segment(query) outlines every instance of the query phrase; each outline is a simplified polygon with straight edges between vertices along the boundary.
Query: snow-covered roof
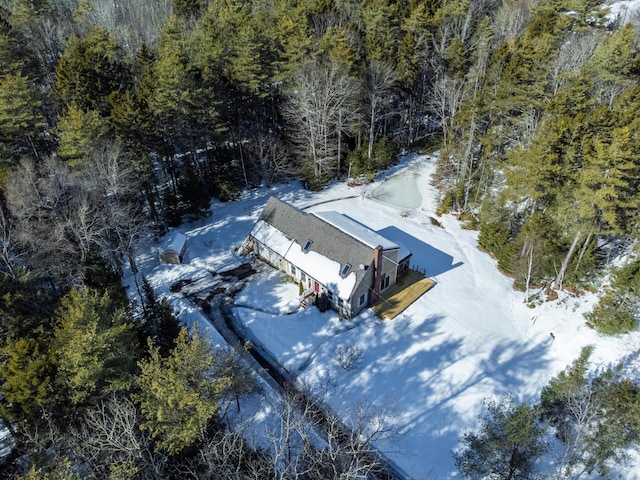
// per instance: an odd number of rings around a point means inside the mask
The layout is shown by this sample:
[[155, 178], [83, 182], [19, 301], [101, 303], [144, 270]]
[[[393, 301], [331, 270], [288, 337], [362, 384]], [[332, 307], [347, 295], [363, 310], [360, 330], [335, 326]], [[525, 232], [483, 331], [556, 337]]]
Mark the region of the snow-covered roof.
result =
[[251, 236], [261, 243], [268, 246], [272, 250], [282, 257], [284, 258], [294, 242], [277, 229], [267, 223], [263, 220], [258, 220], [258, 221], [251, 232]]
[[177, 232], [173, 232], [167, 236], [165, 241], [163, 245], [163, 251], [172, 251], [180, 253], [186, 244], [187, 238], [184, 234]]
[[330, 259], [315, 251], [311, 250], [306, 253], [298, 242], [289, 238], [276, 228], [259, 219], [252, 231], [251, 235], [258, 241], [266, 245], [290, 263], [304, 268], [305, 272], [313, 278], [324, 285], [340, 297], [345, 299], [349, 298], [356, 284], [356, 274], [352, 270], [344, 279], [340, 274], [342, 266], [339, 262]]
[[333, 211], [314, 212], [314, 215], [344, 232], [373, 249], [380, 245], [385, 250], [399, 249], [399, 245], [393, 242], [374, 231], [355, 221], [346, 215]]
[[397, 244], [399, 248], [398, 257], [397, 257], [399, 262], [405, 259], [409, 256], [412, 255], [411, 251], [403, 244], [401, 242], [397, 242]]

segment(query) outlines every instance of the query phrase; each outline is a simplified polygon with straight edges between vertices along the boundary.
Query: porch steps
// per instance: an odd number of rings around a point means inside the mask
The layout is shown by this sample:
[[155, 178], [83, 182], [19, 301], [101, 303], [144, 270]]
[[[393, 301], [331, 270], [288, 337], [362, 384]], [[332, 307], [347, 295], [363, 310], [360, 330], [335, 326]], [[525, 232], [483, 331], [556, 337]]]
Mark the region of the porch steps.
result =
[[305, 309], [309, 306], [314, 304], [315, 302], [316, 295], [315, 293], [311, 293], [311, 294], [304, 295], [301, 301], [300, 302], [300, 308]]

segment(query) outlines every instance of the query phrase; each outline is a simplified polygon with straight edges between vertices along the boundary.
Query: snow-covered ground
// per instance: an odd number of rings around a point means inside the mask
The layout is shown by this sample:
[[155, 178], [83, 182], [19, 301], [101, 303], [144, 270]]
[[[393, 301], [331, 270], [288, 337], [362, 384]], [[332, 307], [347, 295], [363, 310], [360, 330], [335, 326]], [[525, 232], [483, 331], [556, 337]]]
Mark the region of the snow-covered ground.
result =
[[[512, 290], [511, 280], [498, 272], [494, 259], [477, 249], [477, 232], [463, 229], [452, 215], [437, 217], [442, 226], [434, 225], [437, 192], [429, 182], [436, 163], [431, 157], [409, 155], [372, 185], [352, 188], [338, 182], [319, 192], [304, 191], [298, 182], [247, 192], [239, 201], [227, 204], [213, 203], [211, 218], [179, 228], [189, 239], [184, 265], [159, 265], [156, 249], [140, 258], [141, 268], [158, 294], [171, 296], [168, 288], [179, 279], [198, 279], [241, 263], [234, 250], [251, 230], [270, 194], [312, 212], [339, 211], [413, 251], [412, 264], [438, 283], [392, 322], [380, 320], [368, 309], [351, 321], [342, 321], [333, 312], [320, 313], [315, 307], [287, 315], [296, 309], [298, 285], [283, 283], [282, 274], [274, 271], [253, 278], [249, 286], [236, 297], [236, 312], [253, 335], [308, 387], [323, 397], [336, 412], [351, 411], [350, 406], [364, 402], [374, 408], [393, 405], [393, 425], [398, 434], [377, 446], [412, 478], [456, 478], [451, 451], [457, 445], [460, 431], [476, 426], [477, 417], [483, 412], [483, 400], [511, 394], [517, 399], [536, 401], [542, 386], [577, 357], [584, 344], [596, 345], [592, 359], [595, 366], [607, 366], [626, 358], [628, 370], [638, 373], [640, 364], [633, 353], [640, 343], [640, 333], [604, 339], [585, 326], [582, 314], [592, 307], [597, 298], [589, 293], [576, 297], [561, 291], [559, 299], [548, 303], [542, 296], [533, 308], [524, 303], [524, 293]], [[401, 207], [375, 198], [370, 194], [384, 182], [402, 186], [405, 182], [388, 179], [394, 175], [410, 176], [420, 194], [407, 204], [417, 207]], [[184, 323], [207, 325], [205, 318], [183, 298], [170, 298]], [[351, 368], [344, 369], [337, 360], [337, 349], [354, 346], [363, 353]], [[624, 467], [623, 478], [640, 479], [640, 474], [632, 467]], [[216, 342], [222, 341], [212, 330], [211, 337]], [[392, 195], [385, 200], [396, 203]]]

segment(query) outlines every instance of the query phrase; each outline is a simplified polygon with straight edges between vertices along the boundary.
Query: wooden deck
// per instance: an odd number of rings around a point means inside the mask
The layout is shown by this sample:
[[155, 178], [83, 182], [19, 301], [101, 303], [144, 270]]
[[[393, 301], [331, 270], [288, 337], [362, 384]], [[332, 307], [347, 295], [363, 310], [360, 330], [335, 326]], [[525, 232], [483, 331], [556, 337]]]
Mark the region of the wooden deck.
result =
[[435, 285], [435, 281], [425, 277], [423, 274], [415, 270], [408, 269], [399, 276], [397, 282], [382, 293], [379, 301], [372, 307], [374, 311], [379, 317], [391, 320], [401, 313], [416, 300]]

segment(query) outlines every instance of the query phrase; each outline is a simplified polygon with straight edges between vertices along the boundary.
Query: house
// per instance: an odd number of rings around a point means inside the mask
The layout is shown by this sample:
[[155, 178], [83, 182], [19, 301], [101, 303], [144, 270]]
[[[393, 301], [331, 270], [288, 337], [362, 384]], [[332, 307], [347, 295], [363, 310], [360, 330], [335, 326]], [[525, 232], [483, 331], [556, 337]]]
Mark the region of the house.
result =
[[160, 264], [179, 264], [183, 261], [187, 245], [187, 237], [178, 232], [173, 232], [167, 236], [165, 241], [159, 252]]
[[410, 253], [407, 249], [344, 215], [334, 211], [306, 213], [276, 198], [271, 196], [244, 245], [243, 252], [253, 251], [258, 257], [299, 281], [305, 291], [304, 297], [316, 297], [324, 292], [332, 305], [343, 317], [351, 318], [358, 314], [362, 309], [375, 303], [383, 291], [394, 285], [399, 274], [409, 267]]

